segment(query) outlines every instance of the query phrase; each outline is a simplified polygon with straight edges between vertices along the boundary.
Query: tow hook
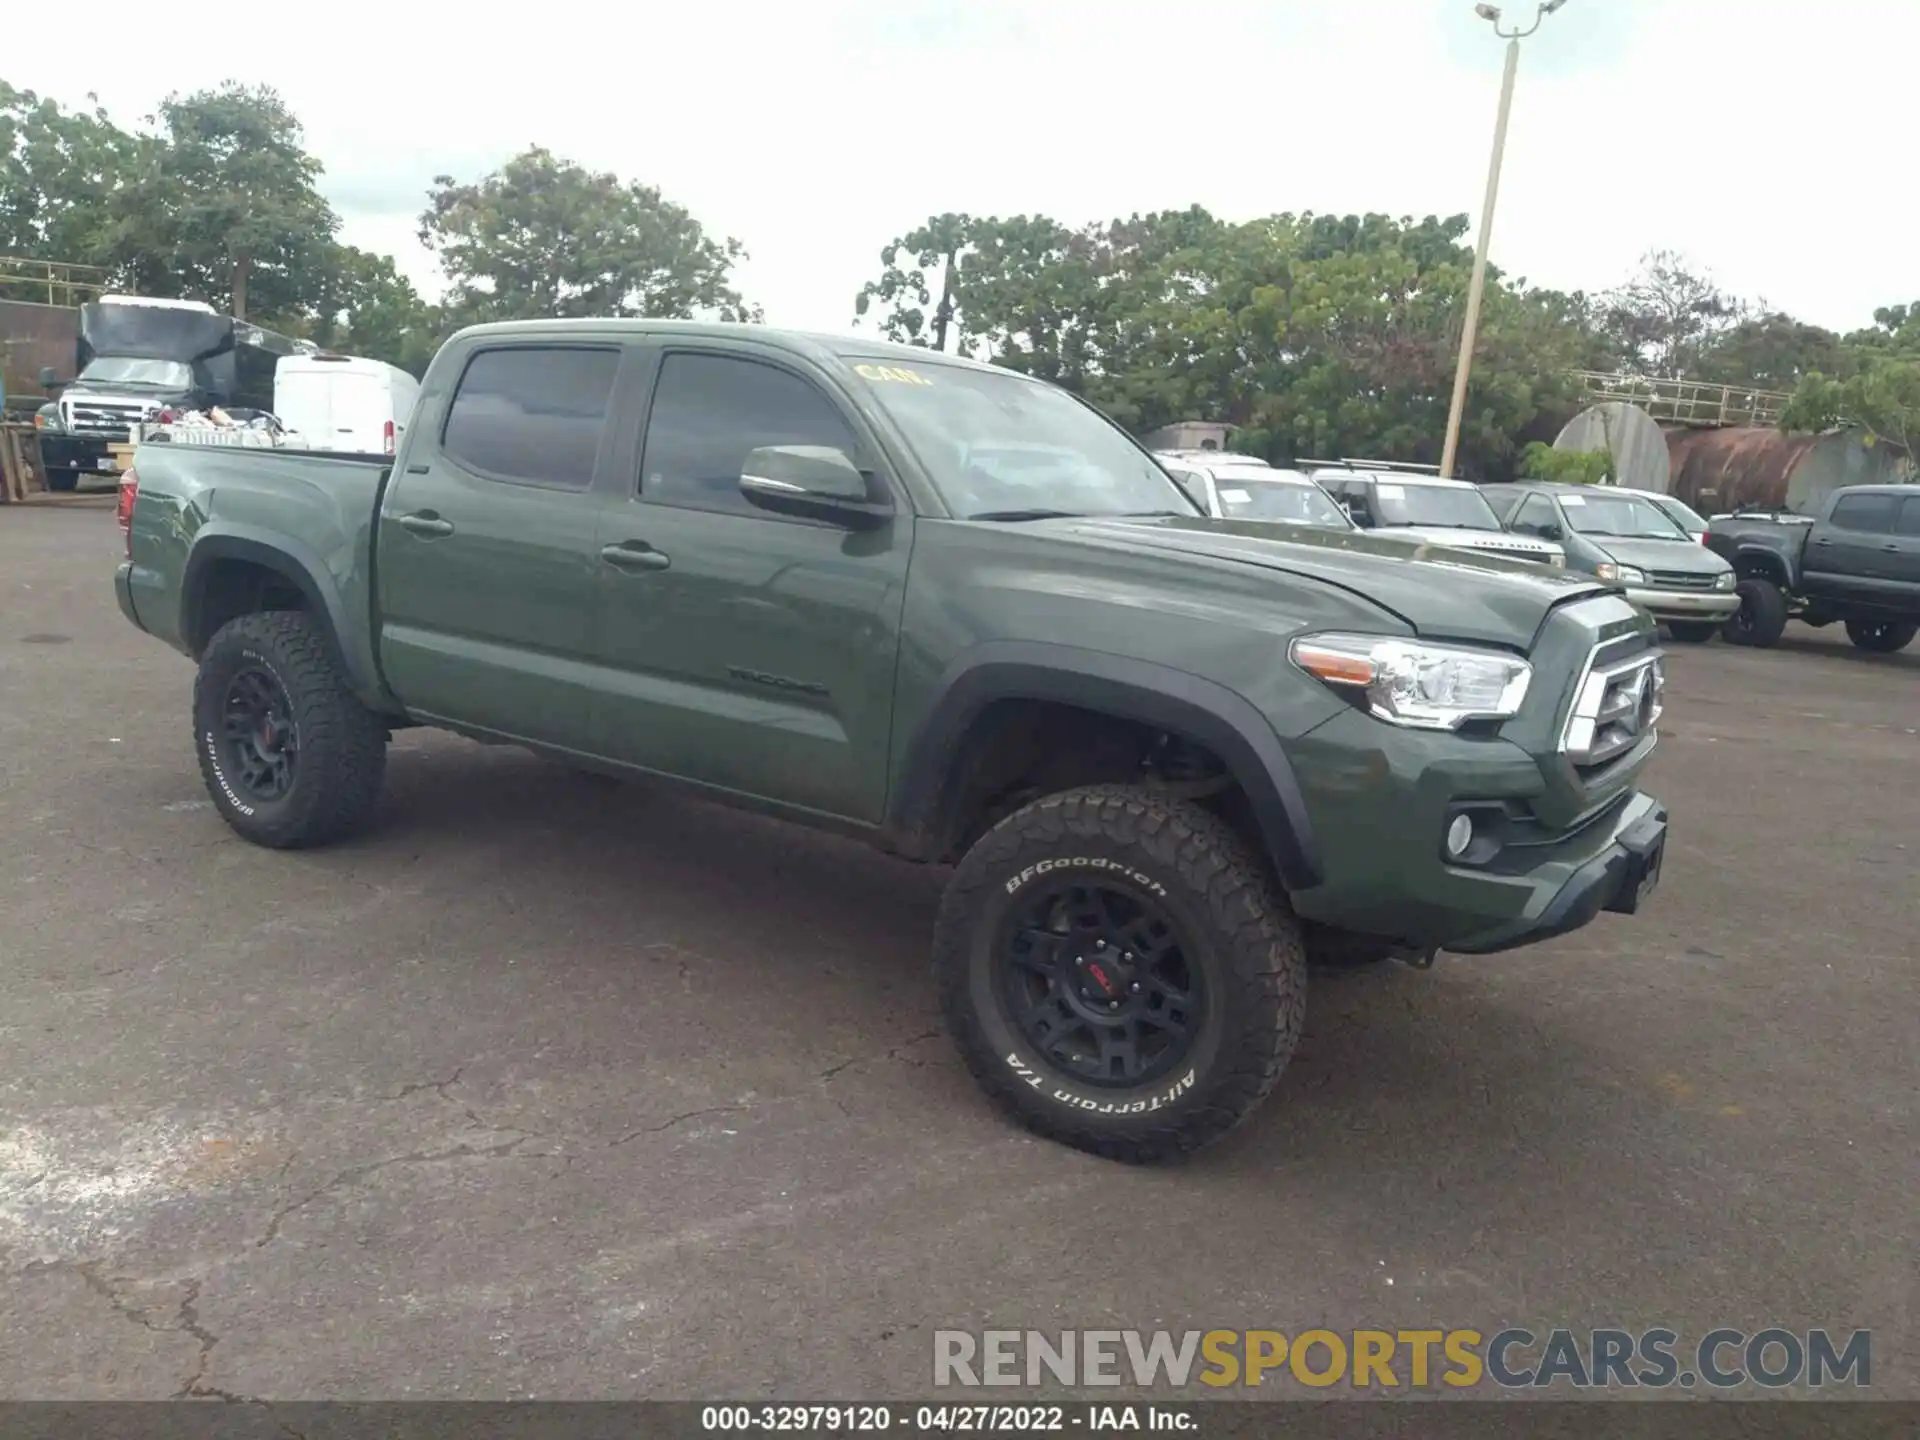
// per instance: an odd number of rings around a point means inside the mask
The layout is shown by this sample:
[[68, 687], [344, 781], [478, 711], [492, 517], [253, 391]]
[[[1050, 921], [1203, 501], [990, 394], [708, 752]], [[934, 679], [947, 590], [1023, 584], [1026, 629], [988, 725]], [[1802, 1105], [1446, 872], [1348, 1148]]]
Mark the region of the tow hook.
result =
[[1392, 954], [1391, 958], [1414, 969], [1427, 970], [1432, 969], [1438, 957], [1438, 947], [1430, 947], [1423, 950], [1411, 949], [1396, 950]]

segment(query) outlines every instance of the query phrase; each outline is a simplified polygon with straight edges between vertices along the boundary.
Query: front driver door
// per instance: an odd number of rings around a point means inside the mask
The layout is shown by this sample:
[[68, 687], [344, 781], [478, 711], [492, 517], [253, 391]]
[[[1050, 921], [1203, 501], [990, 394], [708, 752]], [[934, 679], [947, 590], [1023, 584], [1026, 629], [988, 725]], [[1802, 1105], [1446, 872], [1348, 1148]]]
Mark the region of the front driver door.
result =
[[404, 452], [404, 469], [390, 481], [379, 522], [377, 570], [381, 660], [386, 679], [408, 710], [424, 718], [516, 739], [583, 750], [589, 744], [598, 559], [594, 543], [602, 495], [595, 478], [621, 468], [621, 443], [605, 422], [622, 352], [613, 345], [502, 342], [474, 350], [460, 368], [451, 397], [423, 396], [421, 421]]
[[1807, 593], [1869, 603], [1887, 604], [1898, 585], [1892, 578], [1895, 517], [1900, 498], [1886, 493], [1843, 494], [1835, 503], [1829, 519], [1812, 525], [1803, 554], [1803, 578]]
[[763, 351], [714, 341], [706, 347], [674, 347], [661, 354], [637, 480], [604, 513], [599, 544], [611, 555], [598, 574], [606, 677], [596, 749], [613, 759], [753, 797], [867, 824], [883, 816], [899, 627], [914, 521], [902, 495], [894, 494], [895, 518], [882, 528], [858, 532], [757, 509], [738, 486], [748, 451], [778, 444], [835, 446], [886, 483], [878, 448], [826, 380]]

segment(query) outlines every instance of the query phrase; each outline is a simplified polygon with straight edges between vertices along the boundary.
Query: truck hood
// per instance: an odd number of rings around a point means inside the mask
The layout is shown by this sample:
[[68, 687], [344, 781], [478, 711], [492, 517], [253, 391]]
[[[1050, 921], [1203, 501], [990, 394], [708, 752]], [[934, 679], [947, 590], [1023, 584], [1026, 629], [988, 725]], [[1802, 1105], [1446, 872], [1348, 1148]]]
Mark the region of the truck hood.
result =
[[1716, 575], [1730, 568], [1726, 561], [1698, 542], [1620, 538], [1590, 535], [1585, 538], [1612, 558], [1616, 563], [1634, 566], [1646, 571], [1657, 570], [1670, 573], [1696, 575]]
[[1063, 544], [1178, 554], [1213, 563], [1249, 566], [1321, 582], [1355, 594], [1397, 617], [1420, 635], [1528, 649], [1551, 608], [1571, 598], [1607, 589], [1588, 575], [1402, 538], [1403, 532], [1345, 532], [1196, 517], [1138, 519], [1087, 517], [1030, 522], [1021, 528], [1043, 533]]

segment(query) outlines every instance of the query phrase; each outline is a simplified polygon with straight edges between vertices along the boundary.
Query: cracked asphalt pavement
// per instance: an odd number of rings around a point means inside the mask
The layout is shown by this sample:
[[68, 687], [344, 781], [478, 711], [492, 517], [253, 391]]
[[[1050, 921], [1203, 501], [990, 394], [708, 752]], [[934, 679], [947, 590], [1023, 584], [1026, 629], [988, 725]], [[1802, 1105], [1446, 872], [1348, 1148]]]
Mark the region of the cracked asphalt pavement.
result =
[[1799, 626], [1776, 652], [1674, 647], [1666, 737], [1649, 782], [1674, 815], [1668, 869], [1652, 907], [1524, 953], [1316, 979], [1305, 1041], [1269, 1104], [1231, 1139], [1181, 1169], [1129, 1170], [1026, 1137], [987, 1109], [936, 1027], [926, 939], [943, 878], [835, 840], [425, 731], [397, 736], [381, 822], [363, 840], [308, 855], [270, 854], [234, 839], [207, 806], [188, 737], [189, 664], [121, 621], [108, 584], [119, 543], [109, 508], [90, 503], [0, 510], [0, 1395], [15, 1398], [871, 1398], [925, 1395], [935, 1328], [1442, 1326], [1872, 1327], [1876, 1394], [1920, 1397], [1913, 1359], [1920, 1140], [1915, 1032], [1920, 654], [1874, 658]]

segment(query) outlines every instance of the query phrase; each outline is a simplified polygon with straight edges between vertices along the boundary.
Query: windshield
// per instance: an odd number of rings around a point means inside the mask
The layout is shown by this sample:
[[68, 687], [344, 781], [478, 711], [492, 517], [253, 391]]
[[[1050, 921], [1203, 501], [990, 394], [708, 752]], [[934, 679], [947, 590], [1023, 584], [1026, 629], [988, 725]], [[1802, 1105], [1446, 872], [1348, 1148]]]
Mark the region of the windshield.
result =
[[93, 359], [85, 367], [78, 378], [83, 381], [111, 384], [143, 385], [179, 389], [190, 389], [192, 385], [191, 368], [186, 362], [172, 360], [125, 357], [101, 356]]
[[1688, 541], [1690, 537], [1656, 505], [1644, 498], [1626, 495], [1561, 495], [1561, 505], [1571, 527], [1582, 535]]
[[1705, 532], [1708, 528], [1706, 520], [1684, 503], [1670, 497], [1661, 497], [1650, 502], [1663, 511], [1669, 518], [1686, 530], [1693, 533]]
[[1353, 528], [1345, 513], [1316, 485], [1307, 481], [1293, 481], [1246, 475], [1215, 476], [1216, 490], [1223, 514], [1229, 518], [1292, 523], [1344, 530]]
[[1038, 518], [1042, 515], [1196, 514], [1196, 510], [1161, 466], [1110, 423], [1063, 391], [1009, 371], [979, 370], [934, 362], [909, 366], [891, 361], [854, 361], [851, 369], [903, 431], [949, 508], [960, 518]]
[[1474, 488], [1379, 480], [1374, 487], [1380, 522], [1385, 525], [1422, 526], [1498, 531], [1503, 527], [1484, 497]]

